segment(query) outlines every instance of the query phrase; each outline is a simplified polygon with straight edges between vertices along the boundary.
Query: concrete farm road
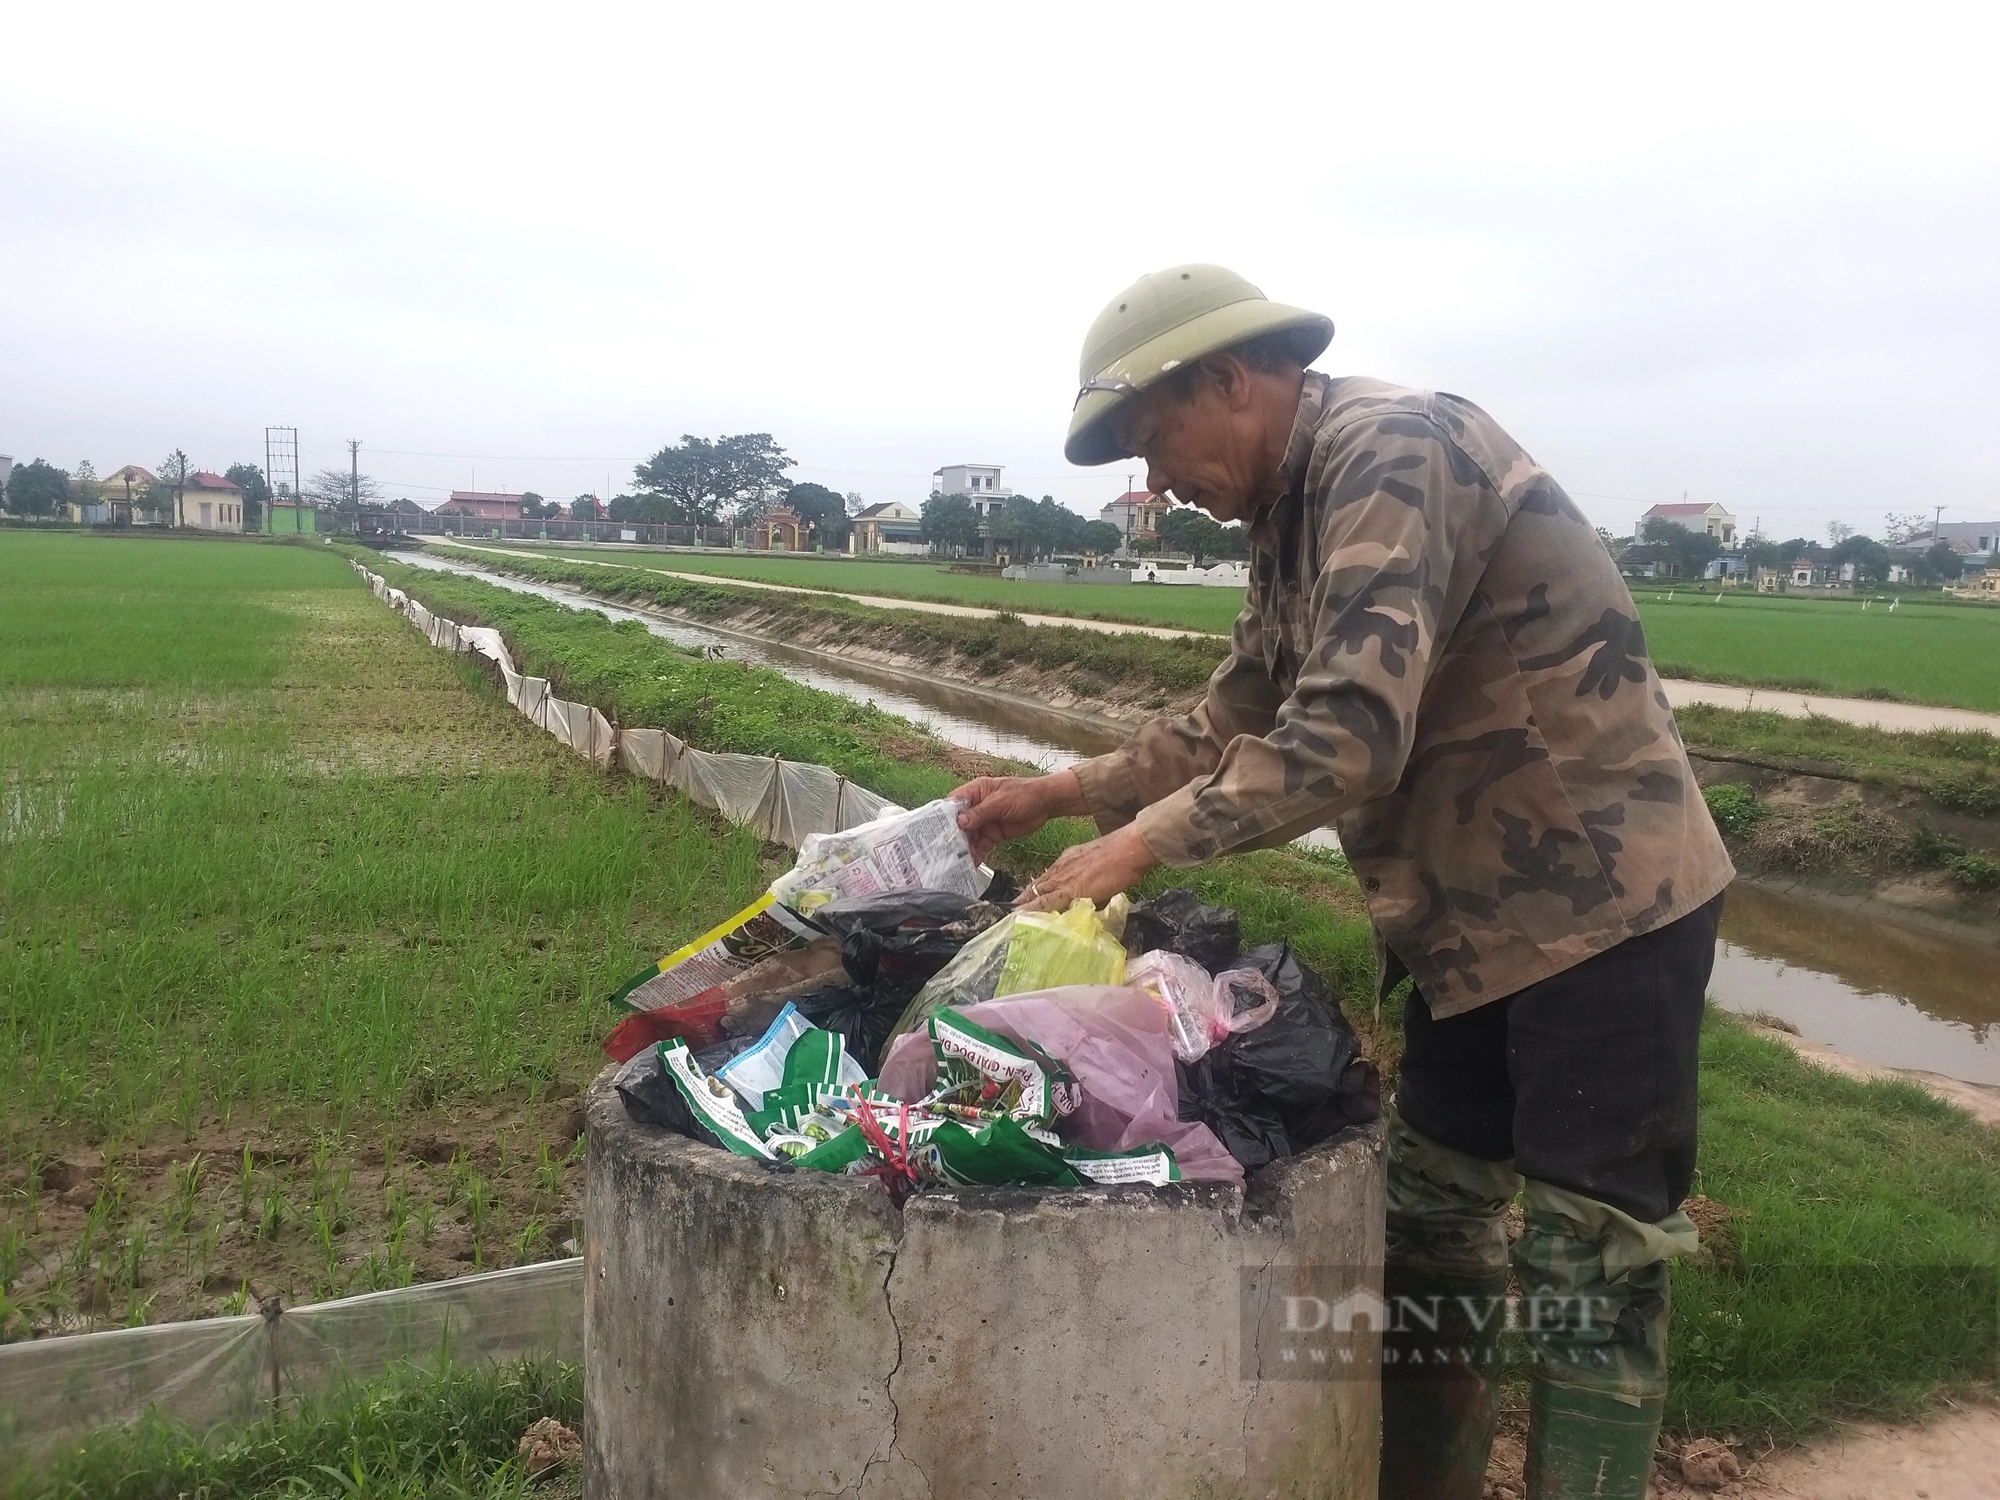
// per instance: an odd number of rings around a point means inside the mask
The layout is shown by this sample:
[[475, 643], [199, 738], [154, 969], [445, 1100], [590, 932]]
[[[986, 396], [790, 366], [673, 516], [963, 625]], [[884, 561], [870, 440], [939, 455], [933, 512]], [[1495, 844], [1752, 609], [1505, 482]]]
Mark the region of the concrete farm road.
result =
[[[2000, 736], [2000, 715], [1944, 707], [1747, 688], [1682, 679], [1661, 679], [1671, 705], [1705, 704], [1739, 710], [1753, 709], [1798, 718], [1815, 715], [1898, 732], [1921, 732], [1937, 729], [1978, 731]], [[635, 562], [569, 558], [563, 560], [647, 572], [688, 582], [842, 599], [872, 607], [972, 618], [993, 618], [1008, 612], [1030, 626], [1065, 626], [1108, 634], [1135, 633], [1159, 638], [1222, 639], [1210, 632], [1054, 615], [1015, 612], [895, 597], [810, 589], [708, 573], [685, 572], [643, 566]], [[496, 556], [546, 561], [547, 557], [530, 550], [475, 545], [441, 537], [444, 544]]]

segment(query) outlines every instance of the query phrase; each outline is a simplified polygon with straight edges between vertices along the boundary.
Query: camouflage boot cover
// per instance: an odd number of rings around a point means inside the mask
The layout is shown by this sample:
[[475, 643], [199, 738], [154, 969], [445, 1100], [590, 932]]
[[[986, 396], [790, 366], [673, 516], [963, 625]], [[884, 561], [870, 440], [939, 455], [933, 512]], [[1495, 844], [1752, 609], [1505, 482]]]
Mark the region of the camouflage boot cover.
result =
[[1506, 1252], [1503, 1216], [1520, 1183], [1510, 1163], [1481, 1161], [1422, 1137], [1393, 1112], [1388, 1126], [1386, 1298], [1390, 1325], [1383, 1338], [1383, 1449], [1379, 1494], [1386, 1500], [1479, 1500], [1494, 1431], [1498, 1341], [1505, 1320]]
[[1696, 1248], [1695, 1227], [1679, 1210], [1657, 1224], [1645, 1224], [1603, 1203], [1531, 1180], [1525, 1186], [1526, 1229], [1513, 1256], [1522, 1294], [1516, 1317], [1535, 1354], [1525, 1479], [1528, 1500], [1591, 1496], [1591, 1500], [1644, 1500], [1666, 1395], [1670, 1258]]

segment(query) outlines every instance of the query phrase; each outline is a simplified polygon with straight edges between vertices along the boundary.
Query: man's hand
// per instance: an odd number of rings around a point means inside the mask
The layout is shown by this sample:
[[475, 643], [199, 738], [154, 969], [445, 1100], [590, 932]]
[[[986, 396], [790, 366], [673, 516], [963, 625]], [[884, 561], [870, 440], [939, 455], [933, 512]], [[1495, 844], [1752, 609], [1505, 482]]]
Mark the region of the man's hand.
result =
[[1030, 883], [1015, 905], [1034, 910], [1064, 909], [1077, 897], [1087, 897], [1100, 906], [1133, 884], [1159, 862], [1135, 825], [1127, 825], [1109, 834], [1065, 850], [1045, 872]]
[[1055, 816], [1086, 816], [1088, 809], [1075, 773], [1066, 770], [1041, 777], [983, 777], [966, 784], [950, 794], [951, 798], [968, 804], [959, 817], [959, 827], [967, 834], [975, 862], [983, 862], [996, 845], [1034, 832]]

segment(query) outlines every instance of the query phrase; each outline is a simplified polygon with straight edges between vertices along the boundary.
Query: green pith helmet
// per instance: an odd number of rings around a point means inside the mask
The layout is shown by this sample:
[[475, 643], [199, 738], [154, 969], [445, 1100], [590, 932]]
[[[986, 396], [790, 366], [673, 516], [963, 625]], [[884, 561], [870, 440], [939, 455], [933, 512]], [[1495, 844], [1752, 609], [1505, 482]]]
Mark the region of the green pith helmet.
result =
[[1106, 418], [1124, 402], [1177, 369], [1216, 351], [1280, 329], [1298, 329], [1300, 362], [1305, 365], [1325, 349], [1335, 332], [1330, 318], [1267, 300], [1259, 289], [1220, 265], [1189, 264], [1146, 275], [1109, 303], [1086, 335], [1079, 372], [1080, 387], [1065, 445], [1065, 458], [1077, 465], [1099, 465], [1129, 457], [1107, 433]]

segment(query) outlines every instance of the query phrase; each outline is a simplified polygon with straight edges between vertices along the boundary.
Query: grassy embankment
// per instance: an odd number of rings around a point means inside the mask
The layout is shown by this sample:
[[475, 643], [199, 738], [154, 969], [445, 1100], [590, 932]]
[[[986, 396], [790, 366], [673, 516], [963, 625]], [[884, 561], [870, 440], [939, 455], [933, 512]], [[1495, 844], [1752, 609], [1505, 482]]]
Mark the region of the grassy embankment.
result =
[[302, 1301], [562, 1254], [580, 1184], [574, 1093], [593, 1071], [607, 988], [755, 894], [773, 867], [754, 839], [650, 787], [600, 777], [496, 700], [469, 660], [438, 653], [379, 603], [331, 551], [253, 543], [0, 534], [0, 1212], [0, 1339], [238, 1310], [251, 1292]]
[[[1765, 595], [1640, 588], [1635, 596], [1655, 661], [1664, 676], [1832, 695], [1861, 696], [2000, 712], [2000, 610], [1905, 590], [1893, 614], [1882, 600]], [[727, 554], [665, 554], [653, 559], [634, 554], [552, 547], [551, 556], [749, 579], [820, 589], [1168, 626], [1226, 635], [1242, 603], [1237, 591], [1196, 587], [1035, 583], [950, 574], [944, 566]]]
[[[1704, 1036], [1703, 1163], [1697, 1190], [1734, 1211], [1715, 1258], [1677, 1272], [1674, 1423], [1695, 1430], [1790, 1436], [1839, 1413], [1913, 1413], [1940, 1390], [1974, 1385], [1993, 1376], [1991, 1273], [2000, 1250], [2000, 1138], [1907, 1084], [1859, 1084], [1819, 1072], [1718, 1014]], [[621, 711], [627, 723], [658, 722], [683, 693], [717, 698], [734, 672], [737, 699], [780, 691], [767, 675], [726, 664], [704, 663], [708, 678], [684, 679], [673, 648], [639, 631], [466, 579], [391, 566], [396, 582], [447, 614], [500, 626], [540, 673], [566, 673], [570, 692]], [[1144, 890], [1182, 882], [1241, 910], [1251, 940], [1289, 937], [1345, 994], [1371, 1053], [1393, 1071], [1399, 1010], [1392, 1000], [1378, 1024], [1370, 1011], [1367, 933], [1357, 890], [1338, 862], [1285, 851], [1228, 858], [1200, 871], [1149, 877]], [[1936, 1325], [1911, 1326], [1908, 1306], [1887, 1295], [1922, 1271], [1968, 1267], [1954, 1283], [1927, 1291], [1949, 1316]], [[1031, 873], [1085, 828], [1060, 824], [1000, 856], [1019, 873]], [[815, 757], [865, 781], [861, 764], [843, 764], [841, 745], [826, 739]], [[914, 771], [906, 794], [946, 790], [951, 776]], [[736, 742], [714, 748], [766, 749], [766, 744]], [[723, 726], [712, 704], [705, 728]]]
[[[642, 568], [465, 552], [457, 555], [475, 565], [673, 611], [695, 618], [717, 618], [754, 606], [780, 626], [815, 627], [837, 621], [834, 638], [859, 641], [977, 680], [1021, 663], [1054, 674], [1085, 697], [1116, 684], [1153, 690], [1135, 702], [1156, 708], [1195, 692], [1222, 656], [1222, 644], [1025, 625], [1010, 619], [978, 620], [879, 609], [842, 600], [776, 595], [668, 578]], [[1891, 732], [1818, 716], [1803, 719], [1695, 704], [1676, 713], [1690, 747], [1758, 758], [1780, 768], [1832, 774], [1929, 792], [1944, 808], [1984, 815], [2000, 811], [2000, 737], [1969, 731]], [[876, 566], [910, 572], [903, 565], [818, 563], [817, 567]], [[810, 566], [802, 562], [763, 562], [765, 569]], [[1800, 602], [1799, 608], [1838, 608], [1824, 601]], [[2000, 646], [2000, 617], [1991, 623]], [[1750, 601], [1730, 599], [1724, 611]]]
[[18, 1493], [45, 1500], [158, 1500], [162, 1497], [200, 1496], [207, 1500], [513, 1500], [578, 1500], [582, 1479], [574, 1466], [532, 1481], [515, 1449], [524, 1429], [546, 1416], [575, 1427], [581, 1422], [581, 1373], [575, 1364], [531, 1360], [487, 1370], [452, 1365], [401, 1369], [365, 1386], [341, 1388], [302, 1402], [297, 1410], [209, 1443], [185, 1429], [155, 1419], [94, 1438], [26, 1481]]

